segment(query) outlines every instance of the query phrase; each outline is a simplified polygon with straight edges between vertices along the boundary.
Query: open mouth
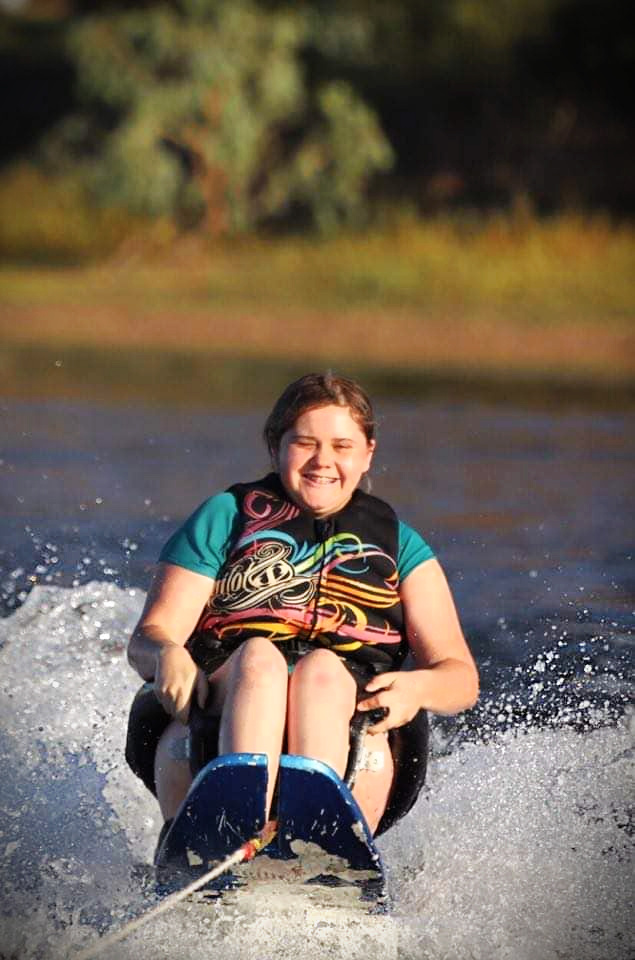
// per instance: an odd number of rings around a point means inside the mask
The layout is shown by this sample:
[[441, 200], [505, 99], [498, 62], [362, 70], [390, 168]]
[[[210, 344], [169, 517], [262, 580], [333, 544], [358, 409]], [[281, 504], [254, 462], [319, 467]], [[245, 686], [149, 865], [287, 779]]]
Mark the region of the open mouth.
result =
[[333, 484], [337, 482], [337, 478], [318, 476], [320, 475], [306, 474], [308, 475], [303, 475], [303, 479], [308, 483], [320, 486], [324, 486]]

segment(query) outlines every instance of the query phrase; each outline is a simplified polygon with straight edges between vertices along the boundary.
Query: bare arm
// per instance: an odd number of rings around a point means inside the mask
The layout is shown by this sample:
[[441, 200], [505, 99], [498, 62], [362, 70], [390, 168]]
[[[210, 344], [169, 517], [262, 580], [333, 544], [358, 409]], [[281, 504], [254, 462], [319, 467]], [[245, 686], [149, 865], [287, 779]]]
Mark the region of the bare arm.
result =
[[207, 683], [204, 673], [198, 669], [184, 645], [195, 627], [205, 604], [214, 590], [214, 580], [171, 564], [160, 564], [151, 586], [142, 615], [131, 637], [128, 648], [128, 660], [144, 680], [154, 680], [156, 694], [165, 709], [178, 720], [186, 723], [192, 695], [196, 689], [199, 704], [203, 707], [207, 692]]
[[438, 561], [432, 559], [415, 568], [403, 582], [400, 589], [405, 615], [407, 635], [416, 665], [415, 670], [386, 673], [373, 678], [366, 686], [366, 691], [375, 694], [358, 704], [358, 709], [372, 709], [379, 706], [389, 708], [389, 715], [380, 723], [371, 728], [373, 732], [381, 732], [409, 721], [421, 707], [438, 713], [453, 714], [473, 706], [478, 696], [478, 672], [463, 635], [452, 596], [443, 571]]

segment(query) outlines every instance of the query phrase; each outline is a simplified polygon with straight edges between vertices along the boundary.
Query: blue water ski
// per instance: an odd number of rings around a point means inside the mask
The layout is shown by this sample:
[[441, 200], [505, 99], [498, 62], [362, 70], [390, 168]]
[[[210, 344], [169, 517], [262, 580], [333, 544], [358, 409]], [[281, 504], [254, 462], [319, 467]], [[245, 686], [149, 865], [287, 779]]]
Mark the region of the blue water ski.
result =
[[[292, 881], [359, 886], [365, 899], [382, 899], [384, 891], [384, 871], [380, 856], [362, 813], [348, 788], [332, 769], [322, 762], [305, 757], [285, 755], [281, 758], [277, 807], [278, 831], [276, 839], [244, 871], [240, 870], [240, 885], [276, 874], [278, 862], [285, 877], [284, 861], [291, 861], [285, 875]], [[258, 834], [264, 828], [267, 781], [267, 758], [260, 754], [241, 753], [221, 756], [208, 764], [197, 776], [156, 854], [155, 863], [163, 875], [201, 874], [236, 850], [242, 843]], [[220, 889], [234, 884], [231, 876], [213, 885]]]
[[348, 880], [354, 882], [356, 871], [363, 875], [363, 885], [375, 896], [383, 895], [385, 876], [382, 861], [364, 817], [350, 790], [329, 766], [317, 760], [301, 756], [286, 755], [281, 758], [278, 818], [279, 823], [278, 840], [279, 856], [285, 859], [301, 856], [306, 844], [313, 844], [334, 857], [341, 859], [349, 868], [348, 872], [331, 868], [327, 870], [334, 880], [348, 876]]
[[195, 778], [186, 797], [156, 854], [155, 863], [157, 867], [180, 871], [205, 872], [216, 862], [226, 858], [244, 842], [254, 837], [264, 827], [267, 780], [267, 757], [263, 754], [237, 753], [218, 757], [203, 768]]

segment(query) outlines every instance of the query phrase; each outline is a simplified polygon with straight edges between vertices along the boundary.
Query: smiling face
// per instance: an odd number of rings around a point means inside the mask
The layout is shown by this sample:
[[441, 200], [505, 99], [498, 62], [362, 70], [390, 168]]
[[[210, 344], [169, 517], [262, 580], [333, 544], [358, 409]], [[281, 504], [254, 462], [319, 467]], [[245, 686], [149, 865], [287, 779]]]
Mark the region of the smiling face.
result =
[[316, 517], [327, 516], [343, 508], [350, 499], [362, 476], [369, 468], [375, 445], [374, 439], [370, 442], [346, 406], [328, 405], [307, 410], [300, 415], [292, 427], [283, 434], [275, 462], [281, 481], [289, 496], [301, 509], [309, 511]]

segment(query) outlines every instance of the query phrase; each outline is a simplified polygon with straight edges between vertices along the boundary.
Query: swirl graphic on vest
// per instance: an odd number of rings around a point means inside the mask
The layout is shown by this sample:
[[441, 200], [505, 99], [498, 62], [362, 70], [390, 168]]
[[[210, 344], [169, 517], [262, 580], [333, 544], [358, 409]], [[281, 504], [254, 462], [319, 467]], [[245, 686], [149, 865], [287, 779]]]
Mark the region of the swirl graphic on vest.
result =
[[293, 504], [282, 501], [275, 495], [265, 490], [254, 490], [246, 496], [243, 507], [247, 521], [245, 528], [245, 534], [251, 535], [260, 530], [269, 528], [277, 524], [291, 520], [300, 513], [299, 508]]
[[291, 550], [290, 545], [269, 540], [258, 545], [254, 551], [240, 558], [219, 581], [210, 605], [212, 611], [222, 612], [243, 610], [267, 603], [272, 609], [289, 604], [307, 604], [315, 594], [315, 584], [313, 579], [297, 575], [293, 566], [288, 560]]

